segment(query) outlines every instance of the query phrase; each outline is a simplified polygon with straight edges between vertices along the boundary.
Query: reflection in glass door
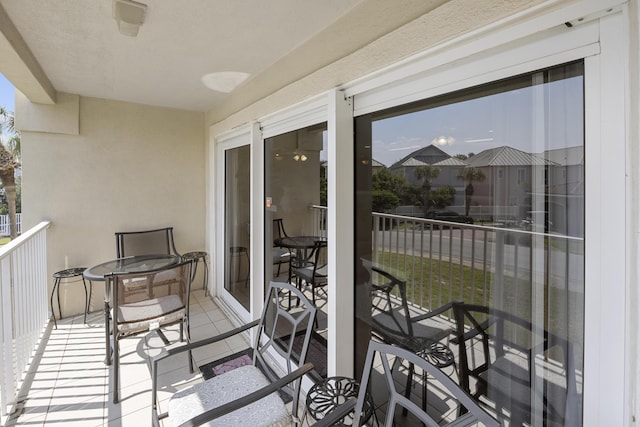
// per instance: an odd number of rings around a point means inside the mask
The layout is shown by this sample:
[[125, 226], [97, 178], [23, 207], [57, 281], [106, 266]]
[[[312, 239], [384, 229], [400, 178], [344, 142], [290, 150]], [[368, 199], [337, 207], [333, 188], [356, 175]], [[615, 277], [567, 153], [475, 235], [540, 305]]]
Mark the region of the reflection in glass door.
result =
[[250, 145], [224, 150], [225, 172], [224, 239], [224, 270], [224, 289], [247, 310], [249, 310], [250, 294], [250, 240], [249, 236], [250, 226]]
[[[426, 358], [454, 378], [496, 418], [507, 425], [581, 425], [582, 411], [584, 320], [584, 237], [585, 233], [584, 64], [578, 61], [356, 118], [356, 342], [356, 372], [360, 372], [364, 355], [361, 351], [372, 337], [407, 349]], [[441, 417], [457, 411], [443, 403]], [[415, 378], [405, 379], [409, 390]]]
[[[318, 316], [307, 360], [314, 363], [316, 373], [326, 377], [327, 284], [327, 187], [326, 172], [327, 168], [326, 123], [316, 125], [265, 139], [265, 286], [271, 281], [289, 282], [301, 289], [318, 309]], [[295, 311], [295, 300], [291, 308]]]

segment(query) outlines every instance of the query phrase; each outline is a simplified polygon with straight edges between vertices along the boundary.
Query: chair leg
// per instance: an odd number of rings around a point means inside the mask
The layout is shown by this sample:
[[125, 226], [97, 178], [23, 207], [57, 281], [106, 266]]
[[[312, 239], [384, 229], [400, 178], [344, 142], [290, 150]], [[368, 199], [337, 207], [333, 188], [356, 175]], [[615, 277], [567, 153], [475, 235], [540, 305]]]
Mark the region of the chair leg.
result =
[[203, 256], [204, 276], [204, 295], [207, 296], [208, 296], [208, 266], [206, 258], [206, 255], [204, 258]]
[[114, 371], [113, 369], [114, 375], [113, 382], [114, 386], [113, 395], [113, 403], [118, 403], [119, 399], [119, 345], [118, 340], [114, 335], [114, 341], [113, 348], [114, 356], [113, 354], [114, 360]]
[[247, 287], [250, 275], [250, 261], [248, 253], [248, 251], [247, 249], [244, 253], [246, 258], [247, 264], [247, 271], [245, 279], [245, 287]]
[[[193, 361], [192, 352], [190, 349], [187, 353], [190, 372], [192, 375], [194, 372], [194, 365]], [[190, 327], [188, 319], [185, 319], [186, 327], [186, 341], [188, 345], [191, 341], [190, 332]]]
[[110, 310], [109, 303], [105, 301], [104, 304], [105, 326], [106, 353], [105, 364], [107, 365], [111, 365], [112, 359], [111, 335], [110, 326]]
[[[57, 287], [58, 289], [60, 280], [56, 278], [54, 281], [54, 285], [52, 291], [50, 299], [51, 311], [54, 322], [55, 329], [57, 329], [57, 323], [55, 313], [55, 309], [53, 303], [54, 294], [56, 293], [56, 289]], [[58, 303], [59, 311], [60, 313], [59, 293], [59, 289], [58, 291]]]
[[[407, 378], [407, 382], [405, 388], [405, 397], [410, 400], [411, 386], [413, 379], [413, 378], [415, 367], [413, 363], [409, 363], [409, 370]], [[403, 408], [403, 416], [405, 416], [408, 414], [408, 410], [405, 408]]]
[[85, 300], [84, 319], [84, 320], [85, 325], [87, 321], [86, 319], [88, 310], [89, 302], [89, 296], [85, 279], [82, 277], [83, 284], [85, 293]]

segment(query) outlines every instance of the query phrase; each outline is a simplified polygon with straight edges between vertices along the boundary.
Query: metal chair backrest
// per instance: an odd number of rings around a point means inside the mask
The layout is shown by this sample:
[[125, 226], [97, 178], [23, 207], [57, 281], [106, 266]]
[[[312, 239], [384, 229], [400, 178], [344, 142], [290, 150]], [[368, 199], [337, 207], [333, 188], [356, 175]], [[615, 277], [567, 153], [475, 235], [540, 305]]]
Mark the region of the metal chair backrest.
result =
[[[271, 282], [267, 290], [262, 314], [258, 326], [253, 349], [254, 364], [261, 367], [266, 376], [273, 382], [282, 377], [271, 369], [268, 360], [272, 359], [274, 352], [281, 357], [286, 370], [285, 375], [290, 373], [305, 363], [307, 356], [317, 310], [301, 291], [290, 284], [282, 282]], [[293, 398], [293, 413], [297, 413], [298, 398], [301, 384], [301, 379], [294, 382], [292, 386], [281, 389]], [[292, 308], [289, 302], [291, 297], [301, 303]]]
[[288, 235], [285, 230], [282, 218], [278, 218], [273, 220], [273, 238], [274, 240], [280, 238], [288, 237]]
[[[370, 341], [354, 415], [353, 425], [360, 425], [367, 390], [372, 386], [370, 383], [374, 369], [378, 373], [382, 370], [383, 378], [389, 392], [386, 410], [386, 417], [382, 425], [389, 427], [393, 426], [398, 406], [406, 409], [426, 425], [432, 427], [446, 425], [470, 425], [477, 423], [490, 427], [498, 427], [500, 423], [479, 406], [477, 402], [442, 371], [424, 359], [402, 348], [374, 341]], [[396, 359], [402, 363], [412, 363], [427, 374], [425, 378], [433, 382], [439, 393], [446, 394], [448, 401], [457, 401], [467, 412], [452, 419], [445, 418], [445, 425], [440, 417], [436, 419], [424, 410], [420, 406], [404, 396], [404, 390], [397, 390], [398, 384], [394, 379], [393, 366], [400, 366], [395, 363]], [[463, 411], [448, 411], [450, 417]], [[382, 384], [375, 384], [376, 390], [380, 391]], [[377, 355], [380, 360], [373, 362]]]
[[[167, 319], [169, 314], [181, 319], [188, 316], [192, 261], [188, 260], [172, 266], [143, 272], [131, 273], [118, 273], [106, 276], [106, 280], [110, 280], [112, 284], [114, 313], [113, 317], [115, 330], [123, 329], [121, 335], [128, 335], [137, 333], [139, 328], [144, 328], [144, 324], [150, 324], [160, 319]], [[126, 324], [130, 325], [123, 328], [119, 327]]]
[[541, 326], [508, 312], [481, 305], [460, 302], [453, 305], [456, 322], [456, 341], [459, 351], [458, 363], [461, 387], [475, 395], [500, 402], [501, 407], [509, 408], [512, 423], [529, 422], [533, 411], [540, 411], [541, 418], [545, 423], [563, 425], [580, 425], [580, 411], [581, 403], [577, 385], [575, 356], [572, 341], [553, 333]]
[[159, 254], [172, 254], [179, 255], [174, 245], [173, 230], [173, 226], [164, 228], [151, 230], [124, 232], [116, 232], [116, 254], [117, 258], [121, 258], [129, 256]]

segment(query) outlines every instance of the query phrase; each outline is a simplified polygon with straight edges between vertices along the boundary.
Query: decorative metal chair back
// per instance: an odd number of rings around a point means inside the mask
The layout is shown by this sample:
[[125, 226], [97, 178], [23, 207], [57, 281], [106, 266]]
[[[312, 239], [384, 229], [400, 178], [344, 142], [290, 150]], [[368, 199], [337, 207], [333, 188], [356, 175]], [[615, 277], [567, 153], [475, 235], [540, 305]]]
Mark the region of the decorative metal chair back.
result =
[[[285, 374], [293, 373], [297, 366], [302, 366], [306, 361], [307, 356], [317, 310], [301, 291], [290, 284], [282, 282], [271, 282], [268, 289], [260, 321], [257, 328], [253, 352], [254, 364], [261, 368], [270, 381], [275, 382], [280, 376], [269, 367], [268, 359], [271, 352], [277, 353], [281, 358], [286, 368]], [[283, 391], [293, 397], [293, 413], [297, 413], [298, 397], [300, 389], [301, 378], [290, 386], [284, 387]], [[289, 308], [289, 295], [299, 300], [300, 304], [294, 308]]]
[[[431, 427], [447, 425], [465, 426], [479, 423], [488, 427], [498, 427], [499, 423], [490, 415], [470, 396], [442, 371], [424, 359], [411, 352], [396, 346], [370, 341], [354, 415], [353, 425], [360, 425], [366, 398], [366, 392], [374, 387], [372, 380], [373, 372], [378, 373], [382, 370], [382, 379], [388, 391], [388, 400], [386, 404], [386, 414], [383, 426], [388, 427], [394, 426], [398, 407], [405, 409], [426, 425]], [[430, 414], [404, 395], [403, 391], [397, 390], [398, 384], [394, 378], [399, 372], [393, 373], [393, 367], [407, 363], [414, 364], [426, 373], [425, 378], [435, 385], [431, 389], [438, 389], [438, 398], [444, 398], [448, 402], [455, 402], [465, 409], [463, 411], [448, 410], [447, 413]], [[383, 386], [377, 382], [374, 389], [379, 392]], [[376, 357], [380, 359], [374, 361]]]
[[283, 220], [282, 218], [278, 218], [273, 220], [273, 238], [274, 240], [278, 238], [288, 237], [288, 235], [285, 230]]
[[[270, 423], [288, 426], [299, 414], [298, 408], [302, 376], [313, 368], [313, 364], [305, 363], [317, 310], [299, 290], [290, 284], [281, 282], [271, 282], [267, 290], [261, 318], [219, 335], [186, 345], [170, 349], [152, 360], [152, 416], [154, 425], [159, 426], [162, 419], [169, 417], [172, 425], [200, 425], [216, 419], [216, 425], [255, 425]], [[179, 353], [212, 344], [249, 331], [253, 331], [252, 359], [247, 357], [246, 349], [233, 355], [232, 367], [228, 358], [213, 362], [215, 375], [202, 382], [177, 392], [168, 400], [168, 412], [159, 413], [157, 404], [158, 378], [158, 363]], [[301, 305], [288, 309], [289, 298], [298, 298]], [[292, 398], [291, 410], [284, 402], [282, 393]], [[216, 374], [217, 366], [222, 368]], [[273, 366], [274, 361], [279, 367]]]
[[[293, 255], [289, 249], [280, 247], [275, 245], [276, 240], [284, 237], [288, 237], [283, 224], [283, 219], [274, 219], [273, 221], [272, 240], [273, 238], [272, 247], [272, 251], [273, 265], [277, 265], [277, 271], [275, 275], [276, 277], [280, 275], [281, 268], [282, 264], [290, 264], [291, 260]], [[291, 274], [290, 265], [289, 266], [289, 277]]]
[[159, 229], [127, 232], [116, 232], [116, 254], [117, 258], [139, 255], [164, 254], [168, 255], [172, 254], [179, 255], [174, 244], [173, 231], [173, 227], [168, 227]]
[[528, 424], [534, 412], [544, 424], [581, 425], [581, 404], [577, 389], [576, 371], [573, 346], [570, 341], [526, 320], [507, 312], [480, 305], [455, 303], [454, 310], [457, 325], [456, 340], [459, 350], [458, 364], [461, 387], [476, 397], [482, 397], [492, 402], [499, 408], [507, 409], [510, 425]]

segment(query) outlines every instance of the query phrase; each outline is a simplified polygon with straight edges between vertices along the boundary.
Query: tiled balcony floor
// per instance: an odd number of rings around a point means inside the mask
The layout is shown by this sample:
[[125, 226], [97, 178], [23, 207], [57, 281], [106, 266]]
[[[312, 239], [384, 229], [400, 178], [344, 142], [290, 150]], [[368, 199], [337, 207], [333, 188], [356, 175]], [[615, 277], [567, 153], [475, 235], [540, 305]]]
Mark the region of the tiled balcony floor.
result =
[[[87, 317], [87, 324], [83, 324], [83, 315], [58, 321], [58, 329], [52, 329], [35, 373], [28, 376], [31, 385], [18, 413], [10, 418], [5, 426], [143, 426], [151, 426], [151, 368], [148, 357], [156, 355], [166, 347], [155, 333], [126, 338], [120, 341], [121, 356], [120, 373], [120, 403], [112, 403], [113, 381], [112, 376], [113, 368], [105, 365], [104, 318], [102, 312], [94, 312]], [[233, 326], [222, 310], [200, 289], [191, 292], [191, 334], [194, 341], [208, 337], [230, 330]], [[162, 406], [173, 392], [202, 380], [198, 369], [193, 375], [188, 372], [186, 355], [179, 355], [161, 365], [159, 380], [160, 410], [167, 410]], [[247, 344], [241, 337], [236, 337], [193, 351], [196, 367], [246, 348]], [[438, 413], [450, 413], [456, 407], [441, 396], [436, 396], [438, 390], [430, 389], [429, 405], [438, 404]], [[163, 330], [173, 345], [180, 345], [178, 326]], [[421, 425], [417, 420], [397, 415], [399, 424], [405, 426]], [[375, 407], [385, 408], [386, 394], [374, 393]], [[419, 403], [421, 394], [420, 380], [416, 377], [412, 399]], [[403, 387], [406, 382], [406, 368], [396, 371], [399, 386]], [[375, 374], [374, 384], [382, 384], [380, 376]], [[380, 420], [385, 416], [379, 413]]]
[[[18, 414], [9, 419], [5, 426], [40, 426], [45, 425], [76, 426], [151, 426], [151, 369], [148, 356], [158, 354], [164, 346], [156, 333], [131, 337], [121, 340], [120, 403], [112, 404], [112, 382], [110, 378], [111, 368], [105, 365], [104, 321], [103, 312], [95, 312], [88, 316], [86, 326], [82, 316], [58, 320], [58, 329], [52, 329], [36, 372], [28, 376], [31, 386]], [[220, 308], [200, 290], [193, 290], [191, 296], [191, 332], [193, 341], [231, 330], [232, 325]], [[195, 374], [189, 374], [185, 357], [181, 355], [173, 360], [168, 360], [161, 372], [159, 384], [172, 384], [159, 395], [165, 401], [170, 393], [201, 379], [197, 368]], [[247, 344], [237, 337], [194, 351], [194, 357], [198, 366], [245, 348]], [[172, 344], [178, 341], [179, 333], [176, 327], [165, 332]]]

